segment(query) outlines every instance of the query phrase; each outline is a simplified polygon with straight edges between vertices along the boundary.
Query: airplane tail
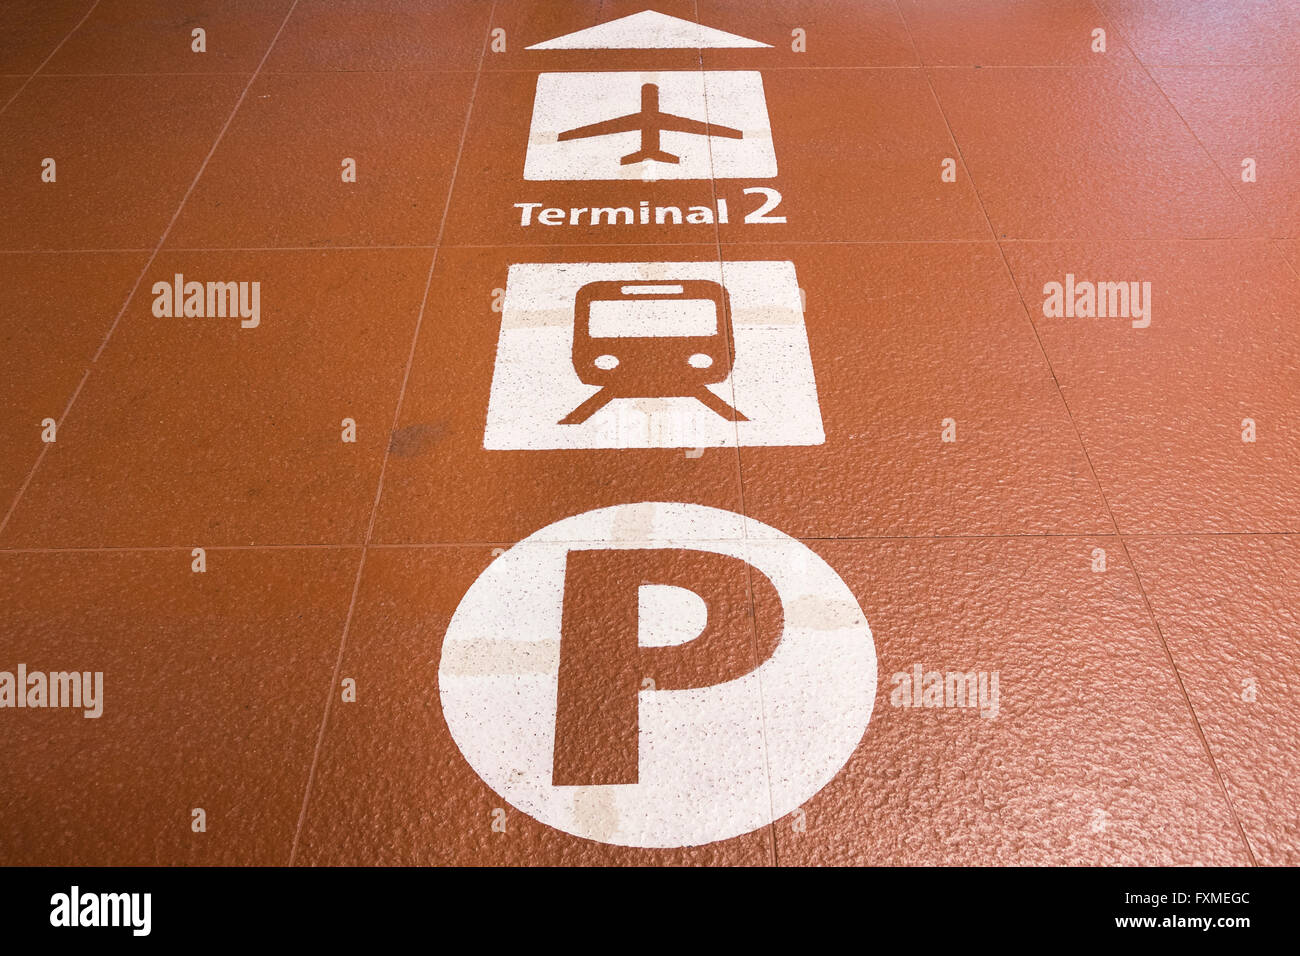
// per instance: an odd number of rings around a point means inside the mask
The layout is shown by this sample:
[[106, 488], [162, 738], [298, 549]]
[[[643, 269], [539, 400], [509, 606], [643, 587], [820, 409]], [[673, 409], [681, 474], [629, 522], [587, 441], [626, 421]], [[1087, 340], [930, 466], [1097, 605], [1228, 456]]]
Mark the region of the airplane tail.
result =
[[642, 149], [622, 157], [620, 161], [620, 165], [628, 165], [648, 160], [652, 160], [664, 163], [678, 163], [680, 158], [661, 149]]

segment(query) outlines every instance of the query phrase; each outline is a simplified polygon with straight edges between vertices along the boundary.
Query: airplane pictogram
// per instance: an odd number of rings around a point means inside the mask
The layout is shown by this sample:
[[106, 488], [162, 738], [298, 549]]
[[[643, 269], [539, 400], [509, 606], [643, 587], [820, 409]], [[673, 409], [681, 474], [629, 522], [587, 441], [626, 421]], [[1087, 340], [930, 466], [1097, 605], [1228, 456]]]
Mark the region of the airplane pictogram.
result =
[[621, 158], [620, 165], [628, 165], [644, 161], [652, 161], [675, 164], [680, 162], [680, 157], [669, 153], [661, 148], [660, 133], [667, 131], [742, 140], [744, 133], [736, 129], [662, 112], [659, 107], [660, 91], [656, 83], [644, 83], [641, 88], [641, 110], [637, 112], [558, 133], [557, 140], [562, 141], [589, 138], [639, 130], [641, 137], [639, 149]]
[[526, 181], [633, 180], [645, 181], [772, 178], [778, 172], [761, 75], [756, 71], [734, 70], [641, 71], [601, 72], [545, 72], [538, 75], [523, 175]]

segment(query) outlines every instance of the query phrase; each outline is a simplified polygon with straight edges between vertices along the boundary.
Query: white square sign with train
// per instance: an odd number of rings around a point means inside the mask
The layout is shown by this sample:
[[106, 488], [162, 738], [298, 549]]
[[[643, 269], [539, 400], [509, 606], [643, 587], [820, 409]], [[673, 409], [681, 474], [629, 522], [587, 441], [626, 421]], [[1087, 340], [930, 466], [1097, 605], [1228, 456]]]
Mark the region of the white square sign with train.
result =
[[743, 445], [819, 445], [825, 441], [798, 281], [790, 261], [734, 261], [730, 262], [517, 263], [509, 268], [484, 441], [486, 449], [698, 448]]

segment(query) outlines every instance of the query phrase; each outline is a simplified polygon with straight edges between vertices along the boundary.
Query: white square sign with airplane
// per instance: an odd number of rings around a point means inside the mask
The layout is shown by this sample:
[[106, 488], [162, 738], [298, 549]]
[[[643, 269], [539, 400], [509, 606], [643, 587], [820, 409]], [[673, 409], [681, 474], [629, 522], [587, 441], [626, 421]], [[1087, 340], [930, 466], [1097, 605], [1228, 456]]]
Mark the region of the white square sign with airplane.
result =
[[509, 269], [484, 439], [486, 449], [698, 448], [743, 445], [819, 445], [825, 441], [798, 281], [790, 261], [733, 261], [729, 262], [633, 262], [516, 264]]
[[531, 181], [582, 180], [652, 180], [775, 177], [777, 167], [761, 75], [753, 71], [672, 71], [543, 73], [539, 74], [525, 161], [524, 179]]

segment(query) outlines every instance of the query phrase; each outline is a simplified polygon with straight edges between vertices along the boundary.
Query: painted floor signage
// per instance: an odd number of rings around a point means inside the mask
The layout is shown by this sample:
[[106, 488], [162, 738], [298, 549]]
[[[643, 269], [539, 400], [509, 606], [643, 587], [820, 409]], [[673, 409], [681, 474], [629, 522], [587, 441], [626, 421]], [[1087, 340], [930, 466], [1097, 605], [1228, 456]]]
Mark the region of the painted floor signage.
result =
[[762, 260], [725, 262], [642, 262], [517, 264], [509, 270], [484, 441], [487, 449], [544, 449], [693, 448], [740, 445], [816, 445], [825, 441], [794, 263]]
[[[496, 559], [462, 599], [445, 638], [438, 683], [448, 727], [475, 772], [512, 805], [557, 829], [602, 842], [645, 847], [690, 846], [747, 833], [797, 808], [832, 778], [863, 737], [875, 696], [875, 655], [869, 627], [853, 596], [830, 568], [797, 540], [728, 511], [681, 503], [640, 503], [589, 511], [543, 528]], [[628, 449], [822, 445], [825, 438], [795, 262], [756, 260], [519, 263], [509, 266], [483, 442], [486, 450], [580, 450], [609, 455]], [[761, 74], [748, 70], [542, 72], [537, 81], [522, 178], [532, 181], [645, 181], [775, 177], [777, 164]], [[536, 46], [543, 49], [676, 46], [690, 38], [731, 46], [739, 39], [649, 11]], [[667, 214], [631, 196], [625, 205], [569, 211], [613, 224]], [[534, 204], [544, 225], [564, 212]], [[779, 203], [774, 189], [747, 188]]]
[[760, 73], [749, 71], [697, 71], [546, 73], [539, 75], [523, 175], [526, 180], [640, 180], [774, 177], [778, 171]]
[[873, 709], [877, 663], [870, 628], [853, 595], [832, 569], [806, 546], [774, 529], [728, 511], [689, 504], [644, 502], [599, 509], [550, 524], [500, 555], [467, 591], [447, 629], [437, 681], [445, 718], [460, 751], [486, 783], [518, 809], [566, 833], [625, 846], [668, 847], [703, 844], [749, 832], [796, 809], [834, 776], [860, 742]]

